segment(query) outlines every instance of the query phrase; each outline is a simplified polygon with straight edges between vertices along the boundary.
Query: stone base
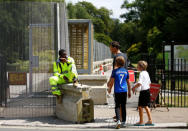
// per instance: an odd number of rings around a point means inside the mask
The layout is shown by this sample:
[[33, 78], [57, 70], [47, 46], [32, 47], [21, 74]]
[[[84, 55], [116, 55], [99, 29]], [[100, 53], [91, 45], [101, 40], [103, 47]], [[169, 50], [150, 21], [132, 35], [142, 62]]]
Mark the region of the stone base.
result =
[[92, 99], [89, 98], [89, 87], [84, 85], [76, 88], [71, 84], [65, 84], [61, 86], [62, 88], [63, 95], [61, 104], [57, 103], [56, 104], [56, 116], [61, 119], [68, 121], [70, 121], [76, 123], [81, 123], [90, 122], [94, 121], [94, 108]]

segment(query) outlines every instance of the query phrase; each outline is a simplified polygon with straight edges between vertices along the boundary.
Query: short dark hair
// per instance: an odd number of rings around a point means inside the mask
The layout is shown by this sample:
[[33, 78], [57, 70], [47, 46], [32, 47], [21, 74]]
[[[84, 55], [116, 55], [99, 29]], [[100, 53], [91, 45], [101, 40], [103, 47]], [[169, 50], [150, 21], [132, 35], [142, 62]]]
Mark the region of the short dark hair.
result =
[[114, 41], [110, 43], [111, 46], [116, 48], [119, 49], [120, 49], [120, 45], [119, 42], [115, 41]]
[[125, 63], [125, 60], [123, 56], [120, 56], [116, 57], [116, 65], [122, 67], [124, 67]]
[[65, 52], [66, 54], [66, 50], [64, 49], [60, 49], [59, 52], [59, 56], [62, 56]]

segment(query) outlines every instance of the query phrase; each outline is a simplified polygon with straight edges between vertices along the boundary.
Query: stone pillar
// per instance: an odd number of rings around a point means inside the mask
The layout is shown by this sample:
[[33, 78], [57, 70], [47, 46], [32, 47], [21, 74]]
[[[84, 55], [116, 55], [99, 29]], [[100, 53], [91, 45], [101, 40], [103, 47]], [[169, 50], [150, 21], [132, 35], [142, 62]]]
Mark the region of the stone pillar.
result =
[[73, 87], [73, 85], [71, 84], [63, 84], [65, 85], [61, 85], [63, 95], [62, 99], [62, 103], [60, 105], [57, 101], [56, 104], [56, 116], [61, 119], [77, 123], [81, 123], [94, 121], [94, 108], [92, 99], [89, 96], [89, 86], [83, 85], [84, 86]]

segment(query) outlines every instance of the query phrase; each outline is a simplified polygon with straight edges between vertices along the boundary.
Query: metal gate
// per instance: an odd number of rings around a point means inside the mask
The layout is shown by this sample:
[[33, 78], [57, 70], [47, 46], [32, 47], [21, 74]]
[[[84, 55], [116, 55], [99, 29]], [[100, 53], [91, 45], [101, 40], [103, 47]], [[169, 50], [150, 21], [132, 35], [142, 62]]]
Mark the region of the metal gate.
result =
[[162, 105], [166, 105], [169, 107], [188, 107], [188, 70], [187, 66], [188, 66], [185, 59], [169, 59], [161, 61], [156, 61], [152, 55], [148, 56], [149, 55], [142, 55], [142, 59], [147, 61], [148, 63], [148, 71], [152, 82], [161, 84], [161, 94], [158, 99], [158, 103], [159, 103]]
[[[68, 36], [65, 31], [65, 12], [59, 12], [66, 9], [64, 3], [44, 2], [1, 2], [0, 5], [0, 54], [3, 54], [7, 61], [4, 64], [6, 65], [7, 69], [5, 74], [7, 75], [8, 83], [7, 90], [5, 91], [0, 88], [1, 94], [4, 92], [2, 96], [6, 96], [6, 101], [0, 103], [0, 117], [18, 118], [25, 117], [37, 117], [50, 116], [54, 115], [55, 99], [50, 92], [50, 86], [48, 80], [52, 73], [52, 64], [55, 60], [57, 55], [57, 50], [62, 47], [68, 47], [64, 41], [68, 40]], [[1, 75], [0, 79], [6, 79], [5, 75]]]
[[[168, 59], [168, 61], [165, 65], [164, 67], [165, 69], [162, 73], [162, 80], [161, 78], [163, 85], [161, 92], [162, 92], [162, 96], [160, 98], [162, 104], [165, 104], [169, 106], [170, 107], [188, 107], [188, 71], [186, 61], [185, 59]], [[163, 101], [162, 99], [163, 97]]]

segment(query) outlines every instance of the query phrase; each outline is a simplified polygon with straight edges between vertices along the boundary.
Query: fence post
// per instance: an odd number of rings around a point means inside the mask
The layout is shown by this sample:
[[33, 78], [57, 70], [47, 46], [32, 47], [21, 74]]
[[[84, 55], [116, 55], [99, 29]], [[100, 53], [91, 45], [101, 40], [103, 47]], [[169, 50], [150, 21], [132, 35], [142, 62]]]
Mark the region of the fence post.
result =
[[172, 73], [171, 78], [171, 90], [175, 90], [175, 82], [174, 69], [174, 44], [172, 41], [171, 48], [171, 75]]
[[8, 85], [7, 80], [7, 74], [6, 65], [6, 61], [5, 57], [4, 57], [0, 55], [0, 107], [3, 106], [3, 103], [6, 107], [7, 103], [7, 89]]

